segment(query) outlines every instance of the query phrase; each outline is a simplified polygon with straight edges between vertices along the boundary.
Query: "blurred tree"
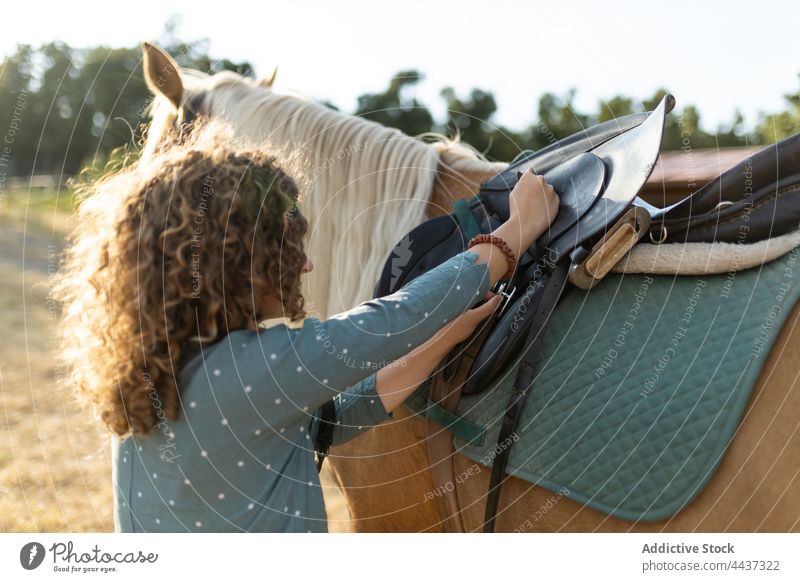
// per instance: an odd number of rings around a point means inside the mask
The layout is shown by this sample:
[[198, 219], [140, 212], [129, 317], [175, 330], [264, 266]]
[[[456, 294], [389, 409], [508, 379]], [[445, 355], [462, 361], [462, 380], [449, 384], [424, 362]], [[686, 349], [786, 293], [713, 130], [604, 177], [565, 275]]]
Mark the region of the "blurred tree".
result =
[[489, 159], [507, 161], [519, 154], [526, 146], [522, 135], [505, 127], [492, 123], [492, 118], [497, 110], [497, 106], [493, 93], [477, 88], [473, 89], [467, 99], [460, 99], [452, 87], [445, 87], [440, 93], [446, 104], [447, 110], [447, 117], [444, 128], [445, 134], [451, 137], [459, 136], [462, 141], [470, 145]]
[[487, 152], [491, 146], [492, 136], [494, 129], [489, 122], [490, 119], [496, 111], [497, 107], [493, 94], [477, 88], [472, 90], [469, 97], [463, 100], [459, 98], [451, 87], [446, 87], [439, 92], [447, 105], [447, 119], [445, 124], [446, 132], [452, 136], [459, 135], [461, 139], [481, 152]]
[[[75, 175], [84, 165], [102, 163], [114, 148], [137, 141], [151, 97], [142, 77], [140, 48], [95, 47], [78, 49], [57, 41], [37, 48], [19, 44], [15, 52], [0, 63], [0, 139], [11, 136], [10, 151], [0, 161], [0, 176], [35, 174]], [[640, 110], [652, 110], [667, 91], [661, 87], [639, 105], [635, 99], [619, 94], [599, 103], [596, 113], [576, 110], [574, 88], [562, 96], [551, 93], [542, 94], [537, 106], [538, 121], [518, 132], [492, 123], [499, 107], [492, 92], [475, 87], [463, 98], [448, 86], [439, 93], [447, 108], [446, 118], [438, 125], [426, 106], [411, 93], [423, 77], [419, 71], [409, 70], [398, 73], [383, 92], [360, 95], [356, 114], [415, 136], [436, 130], [458, 136], [491, 160], [511, 160], [523, 149], [539, 149], [592, 125]], [[736, 112], [731, 123], [709, 132], [702, 128], [700, 111], [690, 104], [677, 108], [666, 122], [663, 149], [726, 147], [775, 142], [800, 132], [800, 94], [785, 95], [787, 110], [762, 115], [756, 128], [747, 135], [741, 113]], [[227, 69], [252, 78], [255, 74], [250, 63], [210, 58], [208, 39], [186, 41], [179, 38], [180, 18], [172, 17], [157, 42], [174, 56], [179, 65], [211, 74]]]
[[419, 72], [412, 70], [400, 72], [391, 80], [387, 89], [381, 93], [364, 94], [359, 97], [355, 114], [390, 127], [396, 128], [411, 136], [416, 136], [433, 130], [433, 118], [428, 109], [419, 100], [407, 96], [408, 90], [424, 78]]
[[[681, 149], [685, 151], [716, 146], [716, 138], [702, 129], [700, 125], [700, 114], [695, 106], [689, 105], [680, 108], [677, 104], [675, 109], [666, 119], [662, 146], [662, 150], [677, 150]], [[667, 92], [665, 88], [659, 88], [652, 97], [643, 101], [644, 111], [650, 111], [655, 108]]]
[[529, 148], [537, 150], [543, 148], [560, 139], [582, 130], [591, 125], [589, 115], [576, 110], [574, 105], [575, 89], [570, 89], [564, 97], [559, 97], [552, 93], [546, 93], [539, 99], [538, 114], [538, 122], [528, 129], [528, 138]]
[[599, 105], [600, 110], [597, 116], [597, 122], [600, 123], [628, 115], [636, 112], [633, 106], [633, 100], [627, 97], [620, 96], [616, 96], [606, 101], [601, 101]]
[[774, 143], [793, 135], [800, 133], [800, 112], [797, 111], [793, 112], [785, 111], [766, 115], [759, 124], [757, 131], [763, 143]]
[[716, 134], [716, 145], [719, 147], [730, 147], [747, 146], [759, 143], [763, 143], [757, 135], [751, 136], [747, 135], [744, 128], [744, 118], [740, 111], [736, 110], [734, 114], [734, 118], [731, 124], [727, 129], [722, 126], [718, 127]]
[[[4, 61], [0, 67], [0, 151], [4, 154], [0, 163], [0, 177], [22, 175], [28, 172], [35, 153], [34, 140], [27, 137], [32, 133], [27, 126], [32, 123], [35, 114], [30, 93], [32, 89], [32, 57], [33, 49], [28, 45], [18, 45], [15, 54]], [[13, 128], [14, 136], [8, 135]], [[8, 139], [12, 140], [11, 144], [6, 143]]]
[[763, 115], [757, 127], [757, 134], [761, 143], [773, 143], [794, 135], [800, 132], [800, 93], [783, 95], [789, 107], [787, 111]]
[[[143, 79], [141, 47], [125, 48], [94, 47], [86, 49], [76, 49], [61, 42], [54, 42], [35, 49], [27, 45], [19, 45], [15, 53], [0, 63], [0, 134], [13, 130], [13, 142], [10, 146], [9, 162], [1, 169], [8, 175], [55, 174], [64, 177], [76, 174], [87, 164], [103, 163], [110, 151], [124, 144], [131, 144], [139, 138], [141, 125], [146, 122], [145, 112], [151, 98]], [[223, 70], [232, 70], [241, 74], [253, 76], [253, 67], [247, 62], [237, 63], [228, 59], [214, 60], [206, 53], [207, 41], [180, 42], [170, 39], [167, 49], [183, 65], [211, 74]]]

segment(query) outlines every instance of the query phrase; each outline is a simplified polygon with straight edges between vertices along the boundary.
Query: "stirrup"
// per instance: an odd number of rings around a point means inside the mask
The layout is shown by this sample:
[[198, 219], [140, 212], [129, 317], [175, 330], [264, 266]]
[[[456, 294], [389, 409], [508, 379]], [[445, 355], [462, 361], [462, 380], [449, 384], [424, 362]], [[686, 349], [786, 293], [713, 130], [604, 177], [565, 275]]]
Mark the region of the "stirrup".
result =
[[569, 281], [574, 285], [582, 289], [590, 289], [605, 277], [611, 270], [648, 232], [651, 221], [651, 215], [645, 209], [637, 206], [632, 206], [587, 253], [586, 249], [578, 248], [571, 257], [573, 262], [569, 274]]

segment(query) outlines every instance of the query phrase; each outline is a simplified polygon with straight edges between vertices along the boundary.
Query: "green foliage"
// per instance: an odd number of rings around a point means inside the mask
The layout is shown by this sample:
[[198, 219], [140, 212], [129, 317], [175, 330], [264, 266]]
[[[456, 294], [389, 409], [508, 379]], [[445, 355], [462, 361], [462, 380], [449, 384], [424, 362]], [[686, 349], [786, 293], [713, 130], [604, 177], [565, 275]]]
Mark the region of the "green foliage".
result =
[[[116, 156], [134, 157], [147, 106], [151, 98], [143, 80], [140, 48], [95, 47], [80, 49], [56, 41], [37, 48], [19, 44], [15, 52], [0, 64], [0, 140], [13, 131], [9, 152], [0, 161], [0, 170], [5, 176], [36, 174], [75, 175], [86, 166], [90, 173], [99, 171]], [[360, 95], [355, 114], [415, 136], [435, 131], [457, 137], [493, 160], [509, 161], [525, 149], [539, 149], [594, 124], [655, 107], [666, 92], [662, 87], [642, 101], [618, 94], [600, 102], [595, 112], [580, 111], [575, 104], [575, 88], [564, 94], [544, 93], [530, 116], [537, 120], [526, 128], [514, 130], [498, 125], [494, 119], [499, 107], [491, 90], [474, 88], [464, 97], [448, 86], [439, 93], [446, 106], [446, 117], [438, 124], [425, 104], [413, 95], [423, 76], [418, 70], [399, 71], [382, 92]], [[664, 149], [723, 147], [771, 143], [800, 132], [800, 96], [786, 95], [786, 110], [762, 115], [753, 131], [746, 133], [741, 113], [736, 112], [730, 124], [708, 131], [702, 127], [699, 110], [690, 104], [680, 106], [668, 119], [664, 139]], [[178, 37], [179, 19], [170, 19], [159, 42], [182, 66], [213, 74], [224, 69], [254, 77], [251, 63], [210, 58], [208, 39], [187, 42]]]
[[421, 74], [413, 70], [399, 72], [391, 81], [385, 92], [360, 95], [355, 114], [390, 127], [398, 128], [410, 135], [415, 136], [432, 131], [433, 125], [433, 119], [428, 109], [415, 98], [409, 98], [407, 94], [410, 89], [424, 78]]
[[516, 156], [524, 145], [523, 137], [510, 129], [491, 123], [497, 108], [493, 93], [480, 89], [473, 89], [467, 99], [460, 99], [452, 88], [446, 87], [440, 94], [447, 104], [447, 118], [444, 128], [445, 134], [452, 137], [458, 136], [462, 141], [469, 144], [488, 158], [498, 160], [508, 160]]
[[[75, 175], [85, 166], [102, 165], [109, 152], [123, 145], [137, 144], [151, 97], [143, 79], [141, 47], [125, 48], [96, 47], [79, 49], [60, 42], [53, 42], [37, 48], [20, 44], [14, 53], [0, 64], [0, 141], [9, 148], [5, 165], [0, 168], [6, 175], [53, 174], [63, 176]], [[213, 61], [207, 54], [207, 41], [182, 42], [175, 40], [168, 24], [165, 41], [161, 43], [184, 66], [211, 73], [226, 69], [247, 75], [254, 74], [250, 63], [236, 63], [226, 59]], [[12, 130], [11, 143], [5, 141]]]
[[601, 123], [631, 114], [635, 113], [639, 110], [634, 107], [632, 98], [620, 96], [616, 96], [606, 101], [602, 101], [599, 105], [599, 112], [596, 120]]
[[575, 89], [571, 89], [562, 99], [551, 93], [545, 93], [539, 100], [537, 130], [531, 133], [531, 149], [540, 149], [557, 140], [580, 131], [591, 125], [591, 120], [589, 115], [579, 112], [574, 105]]
[[789, 110], [767, 115], [763, 117], [757, 131], [762, 138], [764, 143], [773, 143], [794, 135], [800, 132], [800, 94], [789, 94], [783, 96], [789, 107]]

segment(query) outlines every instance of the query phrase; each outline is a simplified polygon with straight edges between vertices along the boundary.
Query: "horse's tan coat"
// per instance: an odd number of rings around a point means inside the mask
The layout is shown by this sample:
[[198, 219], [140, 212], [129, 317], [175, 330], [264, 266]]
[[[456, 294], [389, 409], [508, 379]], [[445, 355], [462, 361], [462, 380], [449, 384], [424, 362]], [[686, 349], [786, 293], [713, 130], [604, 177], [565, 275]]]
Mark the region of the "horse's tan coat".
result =
[[[659, 531], [682, 532], [686, 531], [783, 532], [800, 530], [800, 389], [797, 384], [800, 373], [800, 308], [798, 304], [787, 320], [767, 359], [735, 436], [718, 469], [705, 489], [682, 511], [670, 519], [652, 523], [634, 523], [610, 517], [553, 492], [515, 478], [508, 478], [504, 485], [497, 527], [498, 531], [640, 532]], [[354, 531], [442, 531], [436, 503], [432, 496], [434, 486], [428, 467], [425, 424], [402, 408], [395, 412], [393, 420], [342, 446], [335, 447], [330, 461], [347, 496]], [[468, 475], [457, 488], [467, 530], [481, 530], [489, 472], [461, 455], [455, 455], [455, 475]], [[442, 174], [431, 202], [469, 196], [491, 170], [477, 171], [472, 169], [458, 175]]]

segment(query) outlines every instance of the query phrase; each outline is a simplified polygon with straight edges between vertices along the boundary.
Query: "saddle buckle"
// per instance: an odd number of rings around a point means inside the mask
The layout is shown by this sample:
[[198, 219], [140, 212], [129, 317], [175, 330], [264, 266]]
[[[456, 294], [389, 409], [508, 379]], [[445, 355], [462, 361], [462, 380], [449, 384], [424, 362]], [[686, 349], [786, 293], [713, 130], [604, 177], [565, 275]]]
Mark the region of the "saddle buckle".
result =
[[506, 310], [516, 292], [516, 287], [508, 280], [504, 280], [496, 283], [492, 290], [495, 295], [501, 295], [503, 298], [500, 306], [496, 312], [496, 317], [500, 317]]

